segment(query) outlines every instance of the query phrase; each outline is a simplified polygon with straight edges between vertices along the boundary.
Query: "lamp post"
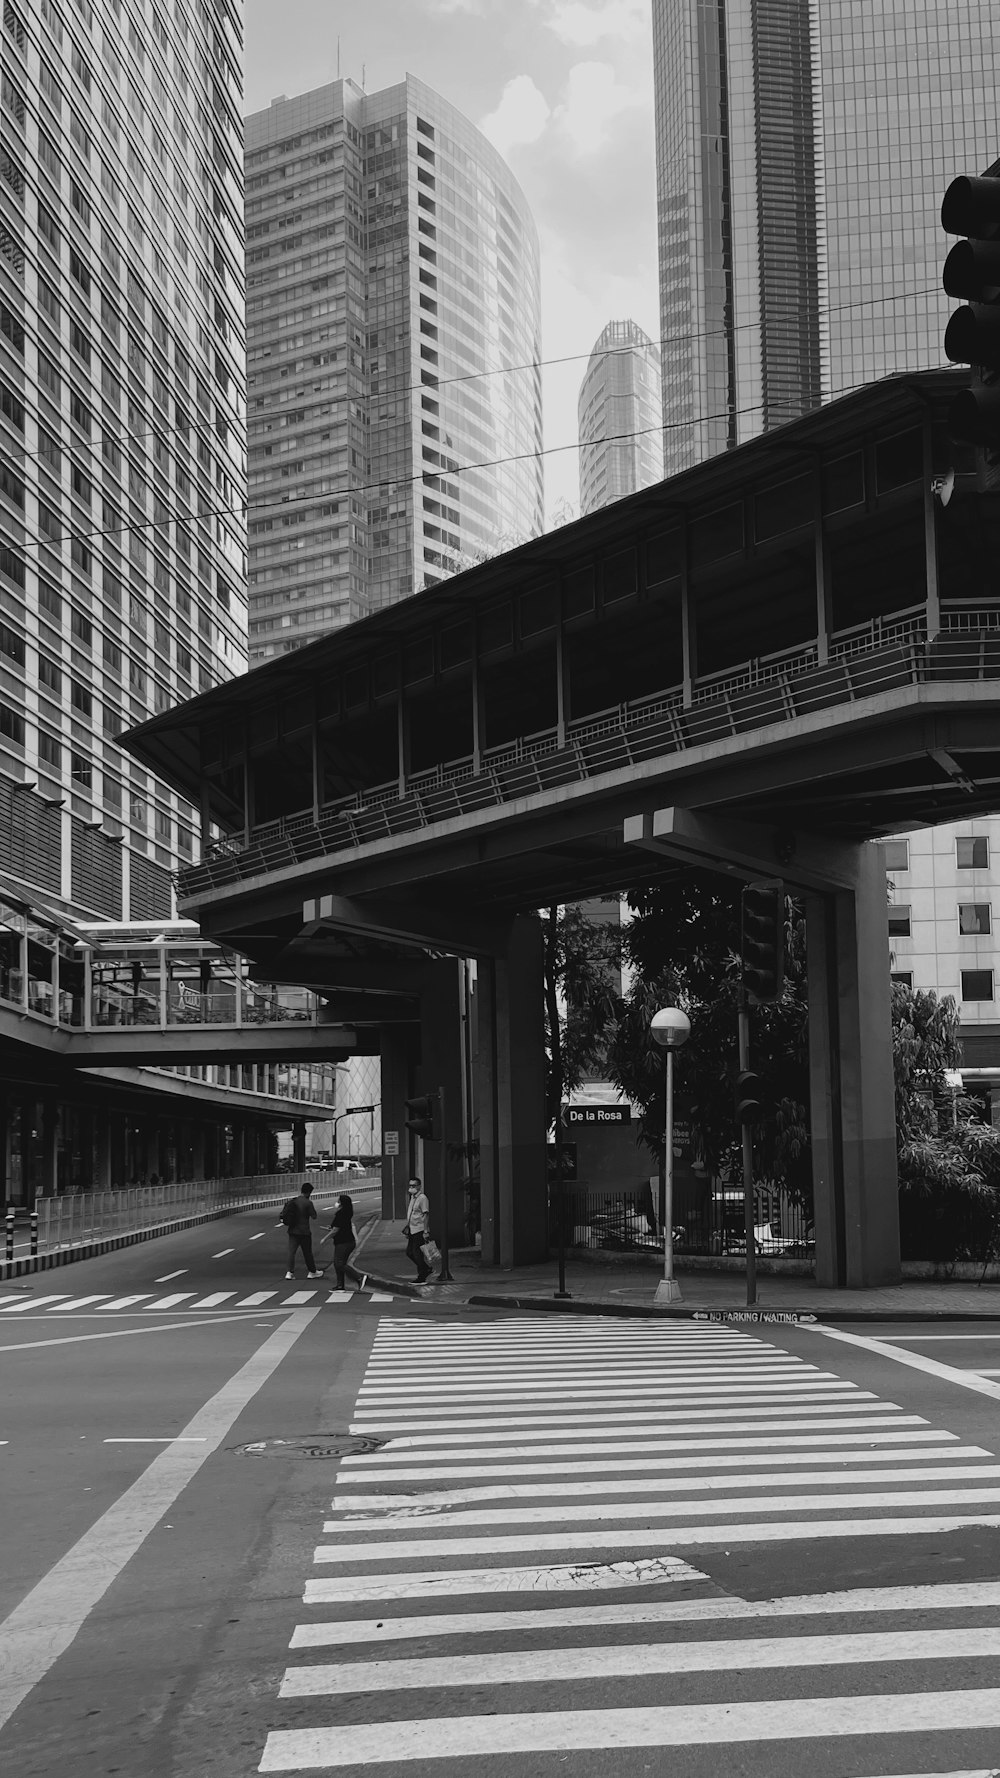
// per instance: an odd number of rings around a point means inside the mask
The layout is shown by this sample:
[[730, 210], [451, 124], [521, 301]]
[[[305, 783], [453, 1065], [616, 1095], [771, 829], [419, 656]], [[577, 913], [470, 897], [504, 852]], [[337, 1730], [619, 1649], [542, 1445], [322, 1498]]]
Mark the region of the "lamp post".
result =
[[681, 1292], [673, 1273], [673, 1054], [686, 1042], [690, 1034], [690, 1021], [681, 1009], [670, 1007], [659, 1010], [651, 1020], [650, 1033], [654, 1041], [665, 1053], [666, 1098], [665, 1105], [665, 1182], [664, 1205], [664, 1274], [657, 1286], [654, 1301], [657, 1306], [680, 1301]]

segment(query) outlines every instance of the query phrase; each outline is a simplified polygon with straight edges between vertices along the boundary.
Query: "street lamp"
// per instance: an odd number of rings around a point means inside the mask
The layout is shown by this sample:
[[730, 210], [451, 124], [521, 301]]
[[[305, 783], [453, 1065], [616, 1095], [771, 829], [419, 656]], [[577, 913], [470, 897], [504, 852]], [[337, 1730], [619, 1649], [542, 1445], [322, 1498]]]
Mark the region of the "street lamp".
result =
[[673, 1064], [674, 1052], [684, 1045], [690, 1035], [690, 1020], [679, 1008], [670, 1007], [659, 1010], [651, 1020], [650, 1033], [654, 1041], [665, 1053], [666, 1097], [665, 1139], [664, 1246], [664, 1274], [657, 1286], [654, 1301], [656, 1305], [669, 1304], [681, 1300], [681, 1292], [673, 1274]]

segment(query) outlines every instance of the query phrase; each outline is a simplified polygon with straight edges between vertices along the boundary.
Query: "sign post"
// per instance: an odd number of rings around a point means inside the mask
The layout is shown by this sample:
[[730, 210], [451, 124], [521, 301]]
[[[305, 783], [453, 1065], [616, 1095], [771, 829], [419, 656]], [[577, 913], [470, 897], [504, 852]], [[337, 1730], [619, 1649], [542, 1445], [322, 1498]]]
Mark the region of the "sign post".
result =
[[395, 1159], [399, 1154], [399, 1130], [386, 1130], [383, 1134], [383, 1153], [390, 1161], [390, 1176], [392, 1211], [394, 1220], [398, 1214], [395, 1192]]

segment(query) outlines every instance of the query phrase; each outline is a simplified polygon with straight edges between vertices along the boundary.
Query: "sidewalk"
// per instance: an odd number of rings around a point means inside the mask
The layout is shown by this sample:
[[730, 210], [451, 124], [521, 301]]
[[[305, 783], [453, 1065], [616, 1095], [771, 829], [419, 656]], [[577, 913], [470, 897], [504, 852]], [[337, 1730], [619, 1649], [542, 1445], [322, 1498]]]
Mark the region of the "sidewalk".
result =
[[[351, 1270], [374, 1287], [448, 1304], [626, 1317], [654, 1314], [677, 1318], [708, 1315], [742, 1320], [747, 1315], [745, 1275], [739, 1272], [676, 1271], [682, 1299], [668, 1309], [653, 1310], [657, 1274], [648, 1267], [597, 1265], [570, 1259], [565, 1269], [569, 1301], [555, 1298], [558, 1281], [556, 1261], [504, 1270], [482, 1267], [479, 1252], [467, 1248], [451, 1253], [452, 1283], [417, 1286], [398, 1222], [374, 1222], [354, 1253]], [[749, 1318], [785, 1317], [859, 1321], [1000, 1320], [1000, 1282], [933, 1281], [913, 1280], [871, 1290], [833, 1290], [819, 1287], [810, 1279], [765, 1274], [758, 1276], [757, 1303]]]

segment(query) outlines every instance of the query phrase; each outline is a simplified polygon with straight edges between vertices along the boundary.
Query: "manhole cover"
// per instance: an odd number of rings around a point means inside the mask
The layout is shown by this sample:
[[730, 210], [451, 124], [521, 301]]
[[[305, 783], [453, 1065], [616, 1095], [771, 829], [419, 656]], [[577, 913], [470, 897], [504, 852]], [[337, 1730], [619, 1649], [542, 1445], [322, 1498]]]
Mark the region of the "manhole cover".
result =
[[342, 1433], [322, 1433], [284, 1438], [271, 1438], [231, 1447], [234, 1454], [242, 1455], [299, 1459], [335, 1459], [345, 1455], [363, 1455], [379, 1450], [387, 1441], [383, 1439]]

